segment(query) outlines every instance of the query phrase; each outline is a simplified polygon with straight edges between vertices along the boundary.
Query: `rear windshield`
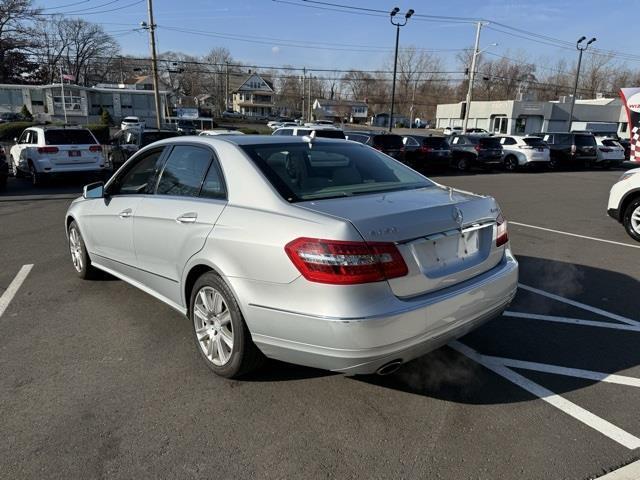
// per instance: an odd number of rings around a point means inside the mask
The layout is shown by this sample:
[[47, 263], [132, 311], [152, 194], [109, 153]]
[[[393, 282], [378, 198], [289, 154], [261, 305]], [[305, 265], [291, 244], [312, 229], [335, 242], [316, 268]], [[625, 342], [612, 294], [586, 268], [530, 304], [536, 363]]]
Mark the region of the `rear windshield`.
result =
[[412, 170], [376, 151], [354, 143], [318, 143], [311, 146], [305, 143], [270, 145], [250, 145], [241, 147], [259, 168], [282, 197], [291, 202], [355, 196], [356, 195], [430, 187], [434, 184]]
[[578, 146], [595, 146], [596, 142], [595, 138], [591, 135], [575, 135], [575, 145]]
[[542, 139], [538, 137], [527, 137], [522, 140], [524, 141], [526, 145], [536, 147], [542, 147], [547, 146], [546, 142]]
[[501, 148], [500, 139], [495, 137], [480, 137], [478, 142], [481, 147], [486, 148]]
[[78, 145], [95, 144], [97, 143], [90, 131], [86, 130], [45, 130], [45, 144], [50, 145]]
[[609, 147], [618, 147], [619, 145], [620, 144], [616, 141], [611, 139], [603, 139], [602, 142], [603, 145]]
[[401, 149], [404, 145], [401, 136], [397, 135], [377, 135], [373, 137], [373, 145], [389, 149]]
[[141, 146], [145, 146], [157, 141], [177, 136], [177, 132], [145, 132], [142, 136]]
[[449, 145], [443, 137], [424, 137], [422, 144], [429, 147], [436, 149], [448, 149]]

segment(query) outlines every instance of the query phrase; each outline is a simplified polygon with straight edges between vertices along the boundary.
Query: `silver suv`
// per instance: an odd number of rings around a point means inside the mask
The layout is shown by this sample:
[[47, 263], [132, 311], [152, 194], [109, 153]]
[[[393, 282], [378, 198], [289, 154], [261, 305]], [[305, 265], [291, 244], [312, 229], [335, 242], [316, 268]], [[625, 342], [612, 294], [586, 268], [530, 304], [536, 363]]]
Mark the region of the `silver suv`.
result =
[[73, 202], [64, 218], [73, 265], [80, 278], [91, 277], [98, 270], [108, 272], [151, 294], [191, 319], [195, 344], [206, 364], [218, 375], [234, 378], [255, 368], [264, 357], [347, 373], [389, 373], [402, 364], [460, 336], [504, 311], [516, 292], [518, 267], [509, 247], [507, 225], [494, 199], [442, 187], [371, 147], [343, 140], [243, 135], [236, 136], [172, 138], [149, 145], [133, 156], [105, 185], [98, 183], [85, 187], [83, 196]]

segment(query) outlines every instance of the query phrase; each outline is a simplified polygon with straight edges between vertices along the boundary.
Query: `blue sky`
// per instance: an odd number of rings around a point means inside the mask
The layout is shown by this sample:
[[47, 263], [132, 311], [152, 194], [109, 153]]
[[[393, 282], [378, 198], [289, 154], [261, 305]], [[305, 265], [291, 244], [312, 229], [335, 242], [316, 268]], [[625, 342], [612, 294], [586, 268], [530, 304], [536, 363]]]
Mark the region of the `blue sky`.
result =
[[[290, 65], [320, 68], [354, 68], [367, 69], [380, 67], [392, 51], [395, 33], [387, 18], [343, 13], [299, 6], [268, 0], [154, 0], [159, 46], [160, 51], [173, 50], [198, 55], [218, 46], [226, 46], [237, 60], [254, 65]], [[597, 36], [597, 48], [635, 53], [637, 42], [631, 23], [625, 23], [625, 15], [634, 13], [640, 4], [638, 0], [525, 1], [485, 0], [368, 0], [326, 0], [335, 3], [388, 10], [397, 5], [403, 11], [411, 7], [419, 14], [484, 18], [540, 34], [573, 42], [581, 35]], [[148, 38], [146, 32], [132, 31], [146, 16], [146, 1], [135, 4], [135, 0], [40, 0], [35, 3], [50, 12], [78, 12], [74, 15], [100, 23], [120, 41], [124, 53], [148, 56]], [[455, 64], [455, 50], [471, 46], [474, 40], [475, 26], [465, 23], [430, 22], [414, 18], [401, 30], [401, 44], [436, 50], [452, 68]], [[553, 62], [559, 57], [575, 60], [575, 52], [509, 35], [488, 28], [483, 30], [481, 44], [499, 43], [489, 51], [503, 55], [523, 54], [531, 61]], [[175, 28], [199, 31], [206, 34], [177, 32]], [[132, 4], [129, 8], [108, 12], [104, 11]], [[103, 13], [88, 15], [90, 8]], [[235, 36], [234, 40], [211, 35]], [[362, 51], [362, 45], [378, 49]], [[302, 3], [302, 0], [285, 0], [291, 3]], [[628, 64], [640, 68], [640, 63]]]

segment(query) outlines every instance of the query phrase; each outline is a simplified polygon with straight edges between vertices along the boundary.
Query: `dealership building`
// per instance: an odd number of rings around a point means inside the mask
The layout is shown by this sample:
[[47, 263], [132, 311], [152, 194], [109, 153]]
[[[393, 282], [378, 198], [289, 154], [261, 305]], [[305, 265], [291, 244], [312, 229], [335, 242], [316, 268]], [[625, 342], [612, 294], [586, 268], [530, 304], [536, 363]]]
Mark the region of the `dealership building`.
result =
[[[154, 95], [152, 90], [139, 88], [134, 85], [113, 85], [93, 87], [84, 87], [76, 85], [65, 84], [63, 89], [60, 84], [42, 85], [18, 85], [2, 84], [0, 88], [0, 113], [8, 112], [19, 113], [24, 105], [28, 108], [36, 121], [65, 121], [65, 106], [68, 123], [80, 124], [99, 123], [101, 110], [108, 110], [115, 122], [126, 116], [136, 116], [143, 120], [149, 125], [155, 124], [156, 119]], [[166, 112], [167, 98], [167, 92], [161, 90], [160, 94], [161, 104], [161, 112]]]
[[[570, 130], [570, 121], [571, 97], [563, 97], [557, 101], [535, 101], [519, 100], [497, 101], [472, 101], [469, 113], [468, 128], [482, 128], [494, 133], [509, 134], [525, 134], [549, 131], [561, 132]], [[574, 123], [572, 127], [576, 129], [583, 129], [579, 126], [589, 122], [615, 124], [618, 135], [624, 138], [629, 138], [627, 111], [619, 98], [598, 98], [586, 100], [576, 99], [573, 117]], [[436, 128], [463, 126], [464, 112], [464, 102], [452, 104], [441, 104], [436, 107]]]

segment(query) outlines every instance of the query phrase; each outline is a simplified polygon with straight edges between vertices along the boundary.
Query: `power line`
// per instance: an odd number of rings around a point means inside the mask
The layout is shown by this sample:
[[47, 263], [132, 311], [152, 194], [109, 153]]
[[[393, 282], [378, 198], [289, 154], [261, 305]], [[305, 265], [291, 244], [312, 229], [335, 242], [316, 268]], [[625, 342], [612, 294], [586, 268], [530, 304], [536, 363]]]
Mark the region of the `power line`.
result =
[[[116, 8], [96, 11], [92, 9], [95, 8], [100, 8], [96, 6], [91, 9], [75, 11], [65, 12], [42, 13], [38, 13], [35, 15], [46, 16], [71, 15], [79, 14], [83, 15], [91, 15], [107, 13], [115, 11], [119, 11], [128, 8], [138, 5], [144, 2], [146, 0], [137, 0], [133, 2]], [[106, 6], [106, 5], [115, 3], [122, 0], [113, 0], [100, 6]]]

